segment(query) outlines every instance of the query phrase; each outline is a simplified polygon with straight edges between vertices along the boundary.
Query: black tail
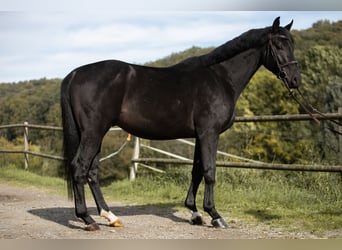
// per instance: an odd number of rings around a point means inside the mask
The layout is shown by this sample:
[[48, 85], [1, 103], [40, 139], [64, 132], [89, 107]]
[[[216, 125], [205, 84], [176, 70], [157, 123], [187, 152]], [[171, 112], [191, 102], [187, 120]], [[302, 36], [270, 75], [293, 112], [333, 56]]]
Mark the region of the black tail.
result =
[[73, 172], [72, 169], [71, 162], [76, 154], [80, 141], [79, 133], [72, 109], [70, 101], [70, 95], [69, 91], [70, 85], [74, 77], [75, 72], [71, 72], [62, 82], [61, 87], [61, 104], [62, 118], [64, 146], [64, 154], [65, 162], [64, 160], [65, 173], [65, 177], [67, 181], [68, 198], [71, 199], [73, 198], [73, 180], [72, 176]]

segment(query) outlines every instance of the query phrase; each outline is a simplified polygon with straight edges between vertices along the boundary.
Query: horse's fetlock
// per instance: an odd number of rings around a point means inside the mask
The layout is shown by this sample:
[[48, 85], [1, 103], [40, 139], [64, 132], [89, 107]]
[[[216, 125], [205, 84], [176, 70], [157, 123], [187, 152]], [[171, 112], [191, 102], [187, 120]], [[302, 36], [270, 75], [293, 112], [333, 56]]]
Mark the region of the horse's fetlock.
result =
[[203, 208], [205, 212], [208, 212], [206, 213], [211, 214], [212, 210], [213, 212], [214, 206], [204, 206]]
[[76, 216], [76, 217], [80, 218], [84, 220], [84, 218], [87, 218], [89, 216], [87, 212], [87, 210], [78, 208], [75, 212]]
[[186, 199], [184, 203], [185, 207], [186, 207], [192, 211], [196, 211], [196, 206], [194, 201], [189, 201], [187, 198], [187, 201]]
[[107, 211], [103, 209], [101, 209], [100, 214], [100, 216], [106, 218], [108, 220], [109, 224], [112, 224], [116, 222], [117, 220], [118, 222], [118, 217], [110, 211]]

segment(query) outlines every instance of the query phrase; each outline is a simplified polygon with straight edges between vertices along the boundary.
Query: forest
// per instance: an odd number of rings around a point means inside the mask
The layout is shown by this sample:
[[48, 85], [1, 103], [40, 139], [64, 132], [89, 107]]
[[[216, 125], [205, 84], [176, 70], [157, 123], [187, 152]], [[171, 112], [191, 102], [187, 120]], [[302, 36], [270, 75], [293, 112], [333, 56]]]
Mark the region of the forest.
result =
[[[237, 123], [230, 129], [221, 135], [219, 147], [222, 151], [249, 158], [266, 162], [289, 163], [296, 163], [339, 164], [339, 151], [338, 136], [330, 132], [328, 128], [331, 124], [322, 121], [320, 125], [309, 121], [295, 122]], [[342, 104], [342, 21], [334, 22], [322, 20], [315, 23], [309, 29], [292, 31], [295, 42], [295, 53], [302, 75], [302, 84], [300, 88], [309, 102], [322, 112], [327, 113], [335, 113]], [[22, 123], [26, 121], [33, 124], [61, 126], [60, 97], [60, 84], [62, 79], [49, 79], [44, 78], [14, 83], [0, 83], [0, 125]], [[297, 103], [292, 100], [282, 82], [262, 67], [255, 75], [239, 99], [236, 110], [237, 116], [292, 114], [305, 113]], [[51, 131], [30, 129], [29, 137], [30, 150], [57, 155], [62, 155], [62, 133], [58, 131]], [[119, 155], [107, 161], [101, 163], [101, 179], [110, 181], [127, 178], [132, 155], [133, 141]], [[61, 176], [61, 162], [30, 156], [29, 170], [42, 175], [55, 176]], [[156, 61], [146, 63], [146, 65], [160, 67], [174, 64], [186, 58], [210, 52], [213, 48], [200, 48], [195, 46], [182, 52], [176, 52], [166, 57]], [[0, 149], [23, 149], [23, 130], [18, 128], [0, 129]], [[126, 139], [127, 134], [123, 131], [107, 133], [102, 146], [102, 155], [106, 155], [118, 149]], [[0, 154], [0, 167], [12, 165], [18, 168], [23, 168], [23, 155], [16, 155]], [[175, 145], [170, 142], [157, 142], [151, 141], [146, 143], [159, 145], [165, 148], [170, 148], [180, 154], [192, 157], [192, 151]]]

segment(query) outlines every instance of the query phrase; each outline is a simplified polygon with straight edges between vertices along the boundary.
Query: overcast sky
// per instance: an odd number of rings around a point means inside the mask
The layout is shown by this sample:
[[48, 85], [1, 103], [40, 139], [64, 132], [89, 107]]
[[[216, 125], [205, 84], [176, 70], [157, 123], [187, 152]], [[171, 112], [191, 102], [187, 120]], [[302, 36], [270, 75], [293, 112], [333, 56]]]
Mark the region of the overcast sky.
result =
[[[261, 28], [271, 25], [275, 17], [280, 16], [282, 26], [287, 24], [294, 18], [293, 29], [306, 29], [319, 20], [325, 20], [335, 21], [342, 20], [342, 11], [216, 11], [202, 11], [188, 9], [183, 11], [175, 10], [154, 10], [128, 9], [122, 8], [118, 10], [114, 7], [95, 11], [90, 8], [80, 11], [60, 9], [56, 6], [52, 9], [31, 9], [31, 5], [25, 8], [21, 7], [15, 8], [7, 5], [0, 14], [0, 82], [14, 82], [45, 77], [50, 78], [58, 77], [62, 78], [74, 68], [84, 64], [107, 59], [116, 59], [141, 64], [164, 57], [174, 52], [178, 52], [194, 46], [206, 47], [219, 45], [252, 28]], [[211, 0], [216, 2], [221, 0]], [[46, 0], [42, 2], [50, 2]]]

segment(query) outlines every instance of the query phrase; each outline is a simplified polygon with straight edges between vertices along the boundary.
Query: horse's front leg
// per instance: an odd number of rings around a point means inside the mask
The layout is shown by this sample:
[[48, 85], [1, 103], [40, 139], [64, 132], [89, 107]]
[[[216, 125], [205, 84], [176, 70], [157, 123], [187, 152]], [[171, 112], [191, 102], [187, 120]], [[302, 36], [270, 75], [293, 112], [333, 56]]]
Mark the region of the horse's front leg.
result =
[[217, 148], [218, 144], [219, 134], [211, 133], [203, 135], [200, 139], [201, 154], [203, 167], [203, 174], [205, 182], [204, 198], [203, 205], [204, 211], [206, 211], [212, 218], [211, 224], [217, 228], [228, 228], [227, 224], [217, 211], [215, 207], [214, 198], [214, 186], [216, 179], [216, 156]]
[[100, 216], [105, 218], [108, 220], [109, 226], [118, 227], [119, 227], [123, 226], [122, 222], [119, 219], [115, 214], [111, 212], [109, 208], [104, 199], [99, 183], [99, 154], [97, 154], [92, 164], [88, 174], [88, 183], [93, 195], [94, 199], [96, 203], [98, 212]]
[[193, 163], [192, 174], [192, 178], [188, 193], [185, 202], [185, 206], [190, 209], [193, 213], [191, 219], [190, 218], [190, 223], [196, 225], [202, 225], [203, 223], [202, 217], [200, 213], [198, 212], [196, 204], [196, 197], [198, 189], [199, 186], [203, 178], [203, 168], [201, 158], [199, 142], [200, 141], [196, 140], [194, 158]]

